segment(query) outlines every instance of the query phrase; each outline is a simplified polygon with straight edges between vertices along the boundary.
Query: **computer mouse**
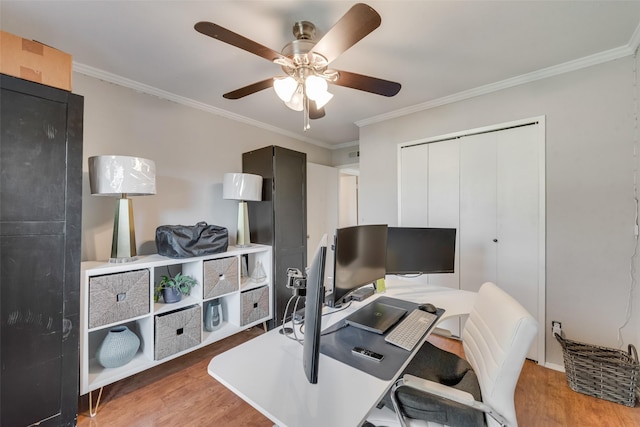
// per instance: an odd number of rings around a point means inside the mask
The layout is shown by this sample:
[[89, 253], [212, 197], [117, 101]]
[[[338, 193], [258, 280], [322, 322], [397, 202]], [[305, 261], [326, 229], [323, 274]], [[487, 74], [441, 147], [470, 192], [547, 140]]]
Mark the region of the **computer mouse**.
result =
[[437, 307], [434, 305], [430, 303], [426, 303], [425, 304], [421, 304], [418, 308], [423, 311], [430, 312], [428, 313], [436, 314], [437, 312]]

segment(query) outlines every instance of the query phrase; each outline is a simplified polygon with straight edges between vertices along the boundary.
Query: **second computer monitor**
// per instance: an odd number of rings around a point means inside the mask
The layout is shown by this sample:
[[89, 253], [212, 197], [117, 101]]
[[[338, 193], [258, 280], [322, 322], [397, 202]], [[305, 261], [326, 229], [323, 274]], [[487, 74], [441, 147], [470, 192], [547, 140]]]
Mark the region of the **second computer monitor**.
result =
[[362, 225], [337, 229], [334, 244], [334, 271], [333, 290], [332, 294], [328, 295], [326, 301], [328, 305], [333, 306], [340, 305], [351, 292], [365, 285], [372, 283], [385, 276], [385, 264], [387, 241], [387, 224], [383, 225]]
[[388, 227], [386, 266], [386, 274], [419, 274], [454, 273], [456, 234], [456, 228], [429, 228], [407, 227]]

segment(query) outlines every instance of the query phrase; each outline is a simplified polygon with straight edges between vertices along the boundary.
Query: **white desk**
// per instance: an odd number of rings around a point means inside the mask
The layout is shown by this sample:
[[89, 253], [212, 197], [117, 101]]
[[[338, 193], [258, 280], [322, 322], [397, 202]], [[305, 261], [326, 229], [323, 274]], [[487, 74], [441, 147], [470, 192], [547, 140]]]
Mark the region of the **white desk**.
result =
[[[394, 380], [384, 381], [322, 354], [320, 354], [318, 384], [309, 384], [302, 368], [302, 345], [280, 334], [276, 328], [264, 334], [213, 358], [208, 367], [209, 374], [251, 405], [280, 427], [355, 427], [361, 424], [370, 410], [390, 388]], [[383, 295], [419, 303], [430, 302], [446, 310], [441, 320], [469, 313], [475, 300], [476, 293], [426, 285], [410, 280], [387, 277], [387, 290]], [[349, 308], [323, 317], [322, 329], [333, 324], [379, 296], [375, 295], [362, 302], [353, 302]]]

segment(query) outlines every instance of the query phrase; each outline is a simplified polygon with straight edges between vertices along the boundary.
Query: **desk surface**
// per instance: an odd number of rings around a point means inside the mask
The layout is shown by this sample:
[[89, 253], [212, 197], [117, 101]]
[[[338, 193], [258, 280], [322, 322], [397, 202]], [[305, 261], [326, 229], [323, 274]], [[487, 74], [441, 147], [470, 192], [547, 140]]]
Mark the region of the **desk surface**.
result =
[[[312, 427], [341, 426], [350, 427], [359, 426], [365, 419], [370, 410], [392, 385], [393, 380], [385, 381], [351, 367], [323, 354], [320, 355], [318, 384], [309, 384], [304, 374], [302, 366], [302, 345], [280, 334], [277, 328], [213, 358], [208, 367], [208, 373], [280, 427]], [[475, 300], [476, 293], [420, 284], [416, 281], [387, 277], [387, 290], [384, 295], [419, 303], [430, 302], [446, 310], [441, 320], [469, 313]], [[323, 317], [322, 328], [330, 326], [379, 296], [375, 295], [362, 302], [353, 302], [349, 308]]]

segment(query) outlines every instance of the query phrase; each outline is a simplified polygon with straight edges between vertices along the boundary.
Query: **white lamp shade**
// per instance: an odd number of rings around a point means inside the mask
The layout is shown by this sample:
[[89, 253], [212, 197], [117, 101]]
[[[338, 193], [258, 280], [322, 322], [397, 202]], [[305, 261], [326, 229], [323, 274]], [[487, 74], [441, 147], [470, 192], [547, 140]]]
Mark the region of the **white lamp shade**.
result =
[[289, 102], [295, 91], [298, 85], [297, 81], [292, 77], [288, 76], [283, 78], [274, 78], [273, 88], [280, 99], [284, 102]]
[[328, 85], [326, 80], [322, 78], [315, 75], [311, 75], [306, 78], [305, 83], [305, 87], [307, 96], [312, 100], [316, 100], [321, 97], [326, 93], [328, 89]]
[[242, 173], [225, 173], [223, 180], [223, 198], [228, 199], [246, 201], [260, 201], [262, 194], [262, 184], [263, 178], [258, 175]]
[[89, 174], [91, 194], [109, 196], [118, 196], [125, 194], [132, 196], [149, 195], [156, 194], [156, 182], [155, 165], [154, 161], [137, 157], [107, 155], [105, 156], [94, 156], [89, 158]]

